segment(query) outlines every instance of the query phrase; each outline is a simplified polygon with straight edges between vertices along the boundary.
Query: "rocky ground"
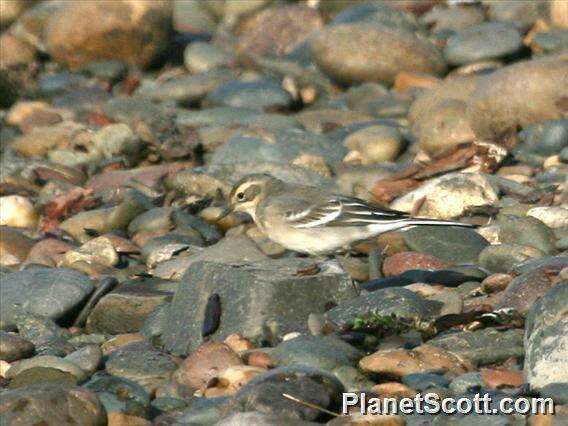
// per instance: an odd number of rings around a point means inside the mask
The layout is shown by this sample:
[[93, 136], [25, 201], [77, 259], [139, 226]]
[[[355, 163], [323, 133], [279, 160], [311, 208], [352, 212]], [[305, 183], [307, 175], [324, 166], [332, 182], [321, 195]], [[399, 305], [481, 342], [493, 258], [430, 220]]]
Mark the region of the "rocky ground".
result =
[[[309, 425], [566, 425], [568, 421], [568, 1], [426, 1], [191, 1], [169, 0], [60, 1], [0, 0], [0, 74], [1, 171], [0, 192], [0, 415], [5, 425]], [[386, 234], [358, 246], [350, 257], [320, 258], [300, 256], [268, 240], [247, 218], [233, 215], [217, 221], [232, 183], [250, 172], [267, 172], [286, 180], [328, 188], [422, 216], [459, 220], [477, 225], [476, 229], [424, 227]], [[400, 398], [426, 392], [458, 397], [484, 391], [495, 397], [548, 396], [557, 402], [557, 415], [539, 416], [336, 416], [343, 390]]]

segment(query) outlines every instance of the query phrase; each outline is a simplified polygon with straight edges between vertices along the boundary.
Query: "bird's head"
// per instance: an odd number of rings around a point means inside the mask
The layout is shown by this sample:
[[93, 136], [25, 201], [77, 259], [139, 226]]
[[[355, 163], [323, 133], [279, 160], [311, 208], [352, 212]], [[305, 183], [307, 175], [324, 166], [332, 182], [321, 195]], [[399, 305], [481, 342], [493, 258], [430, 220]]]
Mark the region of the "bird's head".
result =
[[254, 220], [257, 206], [265, 197], [271, 186], [282, 182], [268, 174], [252, 174], [244, 177], [234, 185], [229, 195], [228, 203], [228, 207], [219, 218], [221, 218], [232, 212], [243, 212], [249, 214]]

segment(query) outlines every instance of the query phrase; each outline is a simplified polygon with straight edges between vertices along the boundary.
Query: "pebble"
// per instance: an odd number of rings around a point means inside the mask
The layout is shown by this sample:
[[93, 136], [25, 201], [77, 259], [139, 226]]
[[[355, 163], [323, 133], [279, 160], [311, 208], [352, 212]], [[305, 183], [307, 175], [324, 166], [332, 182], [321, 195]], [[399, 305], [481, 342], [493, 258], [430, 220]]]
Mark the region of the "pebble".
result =
[[[567, 71], [568, 64], [564, 61], [551, 57], [538, 60], [519, 62], [496, 71], [480, 81], [468, 103], [467, 115], [471, 125], [477, 137], [484, 138], [491, 138], [505, 133], [518, 126], [522, 127], [547, 120], [555, 120], [563, 117], [560, 107], [562, 97], [568, 96], [568, 89], [560, 87], [557, 83]], [[518, 92], [517, 87], [524, 87], [522, 95]], [[530, 103], [525, 102], [527, 98], [533, 99]]]
[[0, 227], [0, 265], [7, 266], [13, 266], [22, 264], [32, 250], [33, 241], [17, 229], [6, 227]]
[[553, 207], [535, 207], [528, 210], [527, 215], [535, 218], [539, 220], [545, 224], [548, 228], [556, 229], [568, 226], [568, 209], [560, 206]]
[[148, 66], [166, 47], [169, 14], [165, 4], [137, 2], [133, 3], [117, 2], [111, 9], [103, 8], [101, 4], [85, 2], [76, 8], [65, 5], [48, 17], [45, 27], [45, 45], [48, 52], [56, 61], [76, 67], [91, 60], [104, 59], [119, 59], [135, 65]]
[[[530, 216], [524, 217], [519, 217], [511, 215], [502, 214], [498, 216], [497, 223], [500, 226], [499, 237], [502, 242], [507, 243], [524, 245], [535, 248], [545, 254], [552, 254], [555, 250], [555, 240], [553, 232], [543, 222]], [[520, 228], [524, 232], [517, 232]]]
[[510, 271], [516, 265], [528, 259], [545, 257], [545, 253], [533, 247], [516, 244], [500, 244], [488, 246], [481, 251], [479, 255], [479, 265], [492, 272], [499, 273], [497, 272], [505, 273]]
[[416, 252], [412, 252], [403, 252], [397, 253], [389, 257], [387, 257], [383, 263], [383, 272], [387, 277], [401, 274], [408, 270], [417, 269], [428, 269], [432, 270], [439, 269], [445, 269], [448, 265], [434, 256]]
[[153, 393], [156, 389], [169, 381], [177, 366], [173, 359], [168, 354], [158, 351], [145, 342], [139, 342], [126, 345], [114, 351], [109, 355], [105, 365], [106, 371], [111, 375], [124, 378], [132, 381], [140, 385], [149, 393]]
[[31, 342], [15, 333], [8, 333], [0, 330], [0, 359], [9, 362], [15, 361], [32, 356], [35, 348]]
[[[42, 371], [57, 370], [72, 376], [77, 384], [84, 382], [88, 377], [86, 372], [77, 365], [71, 361], [53, 356], [47, 355], [43, 355], [20, 361], [9, 369], [6, 374], [7, 378], [18, 382], [20, 386], [25, 383], [29, 384], [42, 383]], [[22, 380], [20, 376], [26, 373], [32, 373], [32, 370], [34, 374], [33, 378], [29, 376]]]
[[497, 193], [489, 180], [478, 174], [458, 173], [450, 173], [441, 177], [432, 179], [417, 189], [410, 192], [391, 203], [393, 209], [410, 212], [418, 201], [425, 198], [418, 211], [418, 215], [435, 218], [448, 219], [460, 216], [470, 207], [494, 204], [498, 199]]
[[[392, 83], [396, 74], [401, 71], [409, 71], [436, 74], [445, 71], [446, 65], [442, 56], [435, 46], [425, 39], [420, 38], [411, 32], [383, 25], [379, 25], [362, 22], [350, 24], [338, 24], [324, 29], [313, 37], [310, 42], [312, 55], [317, 65], [333, 78], [345, 83], [359, 83], [367, 81], [383, 81], [387, 83]], [[370, 57], [366, 54], [370, 51], [376, 52], [376, 56]]]
[[415, 349], [411, 350], [402, 349], [388, 350], [382, 350], [362, 358], [359, 363], [359, 367], [364, 371], [379, 374], [401, 377], [411, 374], [425, 373], [435, 371], [456, 375], [463, 374], [472, 368], [472, 366], [458, 358], [454, 355], [442, 349], [428, 345], [422, 345]]
[[[105, 424], [107, 419], [103, 406], [93, 392], [83, 388], [62, 384], [43, 384], [39, 385], [9, 390], [3, 393], [1, 410], [3, 414], [3, 420], [10, 424], [27, 424], [50, 423], [63, 424], [67, 422], [89, 425]], [[26, 407], [23, 411], [21, 406]]]
[[194, 390], [200, 389], [206, 385], [218, 373], [231, 367], [244, 365], [241, 359], [227, 344], [212, 342], [200, 346], [197, 351], [183, 361], [172, 377], [177, 384], [187, 386]]
[[452, 65], [462, 65], [474, 62], [505, 57], [517, 53], [523, 46], [522, 36], [513, 24], [502, 22], [487, 22], [463, 30], [452, 36], [448, 40], [444, 50], [444, 56], [447, 62]]
[[207, 72], [230, 65], [235, 58], [235, 55], [228, 51], [211, 43], [199, 42], [188, 44], [184, 52], [184, 64], [189, 71], [193, 74], [197, 74]]
[[403, 144], [402, 137], [399, 131], [395, 128], [383, 126], [370, 126], [357, 131], [347, 136], [343, 143], [350, 151], [345, 160], [349, 160], [349, 162], [355, 162], [363, 164], [371, 164], [392, 161], [396, 160]]
[[4, 226], [30, 228], [34, 228], [38, 221], [38, 215], [31, 201], [26, 197], [15, 195], [9, 195], [7, 196], [0, 197], [0, 225]]
[[475, 263], [480, 253], [489, 244], [484, 238], [471, 229], [454, 227], [421, 226], [411, 229], [403, 234], [406, 245], [414, 251], [434, 256], [444, 262], [457, 264], [462, 263]]
[[206, 100], [209, 105], [219, 107], [229, 107], [268, 110], [277, 108], [282, 109], [287, 109], [292, 102], [292, 97], [288, 92], [281, 88], [277, 82], [269, 79], [262, 80], [242, 81], [234, 80], [219, 86], [207, 95]]
[[336, 368], [343, 366], [351, 366], [355, 365], [361, 356], [360, 352], [350, 345], [334, 337], [326, 336], [301, 335], [297, 337], [281, 343], [269, 353], [276, 366], [282, 367], [303, 365], [321, 370], [332, 371]]

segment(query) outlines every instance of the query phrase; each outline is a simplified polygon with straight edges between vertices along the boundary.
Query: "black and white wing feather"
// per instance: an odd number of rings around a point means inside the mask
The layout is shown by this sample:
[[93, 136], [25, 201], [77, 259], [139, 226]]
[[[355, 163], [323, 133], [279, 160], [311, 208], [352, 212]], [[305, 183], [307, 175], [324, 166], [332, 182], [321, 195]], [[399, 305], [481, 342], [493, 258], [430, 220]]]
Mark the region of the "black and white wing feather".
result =
[[408, 220], [409, 216], [405, 213], [376, 206], [367, 203], [359, 199], [355, 198], [339, 196], [335, 196], [330, 198], [325, 202], [303, 210], [291, 210], [286, 212], [286, 219], [287, 223], [297, 228], [333, 227], [338, 226], [346, 227], [351, 226], [357, 227], [378, 224], [383, 224], [401, 221]]

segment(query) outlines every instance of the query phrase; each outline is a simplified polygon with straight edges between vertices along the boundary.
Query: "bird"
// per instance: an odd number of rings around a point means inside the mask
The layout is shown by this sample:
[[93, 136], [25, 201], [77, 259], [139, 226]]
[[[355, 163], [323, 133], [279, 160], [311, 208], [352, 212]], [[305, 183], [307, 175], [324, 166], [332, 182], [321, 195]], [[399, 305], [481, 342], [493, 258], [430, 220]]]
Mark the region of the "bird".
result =
[[354, 244], [377, 236], [387, 232], [423, 225], [472, 227], [472, 225], [459, 222], [415, 217], [403, 212], [381, 207], [358, 198], [333, 193], [318, 187], [289, 183], [268, 174], [249, 174], [239, 180], [231, 189], [228, 199], [228, 207], [219, 215], [218, 220], [233, 212], [243, 212], [248, 214], [260, 230], [270, 239], [288, 249], [310, 255], [326, 255], [348, 250]]

